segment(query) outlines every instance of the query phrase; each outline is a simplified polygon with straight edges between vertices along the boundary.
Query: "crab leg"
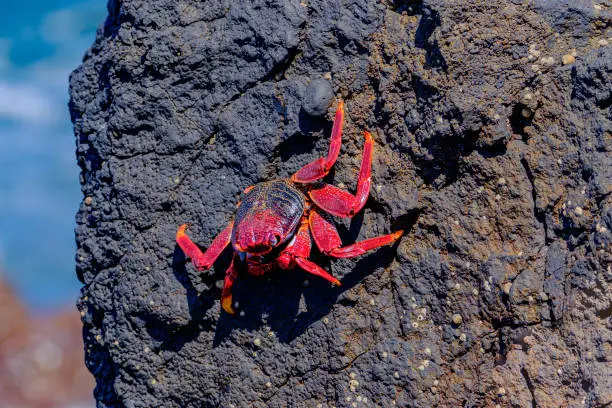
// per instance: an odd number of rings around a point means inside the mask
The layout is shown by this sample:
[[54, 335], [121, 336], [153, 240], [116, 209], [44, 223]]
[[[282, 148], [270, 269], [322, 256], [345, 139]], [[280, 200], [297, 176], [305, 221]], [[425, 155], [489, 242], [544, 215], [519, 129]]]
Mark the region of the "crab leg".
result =
[[331, 135], [330, 145], [327, 157], [318, 159], [309, 163], [296, 172], [291, 178], [292, 181], [299, 183], [310, 183], [320, 179], [326, 176], [336, 161], [340, 151], [341, 143], [342, 126], [344, 115], [343, 101], [340, 101], [337, 108]]
[[306, 259], [310, 254], [311, 248], [311, 240], [308, 222], [304, 219], [297, 232], [295, 239], [281, 254], [277, 260], [278, 265], [285, 269], [289, 269], [292, 265], [292, 261], [305, 271], [323, 278], [335, 285], [342, 286], [339, 280], [335, 278], [322, 268], [314, 263]]
[[341, 247], [342, 243], [337, 231], [330, 216], [315, 209], [309, 214], [309, 222], [313, 237], [318, 248], [325, 254], [337, 258], [349, 258], [361, 255], [368, 251], [394, 242], [401, 237], [404, 231], [400, 230], [394, 233], [378, 237], [367, 239], [345, 247]]
[[298, 266], [299, 266], [304, 270], [309, 273], [314, 275], [319, 276], [327, 280], [333, 284], [337, 286], [341, 286], [341, 282], [336, 278], [335, 278], [322, 268], [314, 263], [304, 258], [296, 258], [295, 260]]
[[236, 313], [232, 305], [232, 290], [234, 282], [238, 275], [238, 273], [235, 264], [237, 260], [237, 254], [232, 259], [232, 261], [225, 275], [224, 284], [221, 297], [221, 306], [225, 312], [232, 315]]
[[176, 234], [176, 241], [187, 257], [191, 258], [193, 263], [197, 270], [202, 271], [209, 269], [225, 248], [230, 242], [233, 225], [232, 221], [221, 233], [219, 233], [207, 250], [203, 253], [197, 245], [186, 235], [185, 231], [189, 224], [184, 224], [180, 226]]
[[295, 235], [295, 237], [292, 241], [281, 253], [280, 257], [284, 255], [288, 255], [292, 258], [300, 257], [305, 258], [309, 256], [311, 249], [311, 239], [310, 235], [308, 231], [308, 221], [306, 217], [302, 217], [301, 223]]
[[321, 186], [316, 186], [309, 190], [308, 194], [315, 204], [325, 211], [337, 216], [344, 217], [352, 217], [363, 208], [368, 197], [371, 183], [371, 170], [373, 141], [370, 132], [364, 132], [365, 138], [364, 150], [358, 178], [356, 195], [353, 195], [332, 185], [321, 183]]

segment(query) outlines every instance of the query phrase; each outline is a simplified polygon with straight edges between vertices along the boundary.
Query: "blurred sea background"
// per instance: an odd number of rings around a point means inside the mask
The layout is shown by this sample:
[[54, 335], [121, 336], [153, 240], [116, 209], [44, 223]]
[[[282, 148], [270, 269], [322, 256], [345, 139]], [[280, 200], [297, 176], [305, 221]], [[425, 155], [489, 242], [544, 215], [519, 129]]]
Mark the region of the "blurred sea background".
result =
[[104, 21], [106, 10], [105, 1], [37, 0], [39, 1], [6, 2], [0, 15], [0, 263], [9, 282], [32, 310], [41, 311], [75, 301], [79, 286], [74, 269], [74, 216], [81, 198], [75, 154], [75, 144], [68, 109], [68, 79], [70, 72], [78, 66], [85, 52], [93, 42], [97, 26]]
[[[0, 20], [0, 396], [0, 407], [77, 407], [94, 406], [91, 395], [93, 387], [91, 375], [85, 370], [78, 312], [74, 306], [80, 286], [75, 273], [74, 216], [81, 198], [78, 168], [75, 157], [75, 145], [68, 107], [68, 76], [80, 63], [83, 56], [94, 40], [97, 27], [105, 21], [107, 1], [35, 0], [20, 2], [4, 2]], [[50, 379], [53, 372], [62, 372], [73, 365], [74, 372], [64, 393]], [[88, 398], [83, 404], [65, 397], [76, 387], [86, 387]], [[23, 386], [16, 379], [21, 375], [30, 382]], [[56, 388], [52, 393], [64, 395], [44, 395], [52, 384]], [[11, 400], [7, 395], [30, 394]], [[44, 396], [46, 402], [39, 403], [37, 397]]]

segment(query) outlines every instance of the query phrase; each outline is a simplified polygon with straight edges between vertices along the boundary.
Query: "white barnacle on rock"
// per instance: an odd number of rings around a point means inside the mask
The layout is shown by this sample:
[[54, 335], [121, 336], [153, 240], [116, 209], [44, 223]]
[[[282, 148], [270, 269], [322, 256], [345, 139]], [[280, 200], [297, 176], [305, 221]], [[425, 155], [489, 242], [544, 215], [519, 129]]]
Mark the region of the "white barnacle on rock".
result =
[[459, 314], [453, 314], [451, 318], [452, 322], [456, 325], [458, 325], [462, 324], [463, 320], [462, 316]]
[[491, 291], [491, 287], [488, 281], [486, 280], [483, 281], [483, 286], [486, 291]]
[[540, 59], [540, 61], [542, 64], [550, 66], [555, 64], [555, 58], [551, 56], [547, 56], [549, 57], [544, 57]]
[[566, 54], [562, 56], [562, 61], [563, 65], [569, 65], [574, 63], [575, 61], [575, 56], [571, 54]]

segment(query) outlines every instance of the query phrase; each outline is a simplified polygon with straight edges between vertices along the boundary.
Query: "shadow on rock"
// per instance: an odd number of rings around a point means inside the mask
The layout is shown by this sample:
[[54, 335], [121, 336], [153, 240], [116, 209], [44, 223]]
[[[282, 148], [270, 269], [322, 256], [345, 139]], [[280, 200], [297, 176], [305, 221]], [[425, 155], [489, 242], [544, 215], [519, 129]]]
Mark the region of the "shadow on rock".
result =
[[[342, 287], [334, 287], [324, 280], [311, 275], [297, 268], [286, 271], [280, 270], [263, 278], [243, 273], [234, 286], [234, 300], [238, 302], [240, 313], [236, 316], [231, 316], [225, 313], [220, 314], [213, 344], [213, 348], [219, 345], [235, 330], [255, 331], [262, 326], [268, 326], [275, 334], [278, 340], [284, 343], [289, 343], [306, 331], [308, 327], [328, 314], [336, 303], [346, 303], [349, 298], [343, 298], [342, 294], [359, 284], [367, 276], [379, 268], [387, 268], [394, 258], [395, 246], [391, 248], [383, 248], [358, 260], [351, 272], [342, 277]], [[313, 261], [328, 269], [330, 265], [325, 265], [323, 258], [313, 257]]]
[[[177, 244], [173, 254], [172, 268], [177, 281], [185, 288], [190, 319], [186, 325], [178, 326], [169, 326], [141, 315], [145, 323], [146, 330], [151, 337], [159, 342], [158, 347], [165, 350], [179, 351], [186, 344], [196, 339], [202, 330], [212, 330], [216, 321], [210, 312], [213, 308], [215, 300], [219, 298], [221, 291], [215, 288], [216, 274], [206, 272], [202, 273], [187, 268], [187, 261], [183, 252]], [[229, 266], [229, 251], [225, 251], [216, 264]]]
[[[297, 268], [286, 271], [281, 270], [263, 277], [251, 276], [244, 272], [236, 282], [233, 293], [234, 299], [239, 305], [239, 315], [233, 317], [222, 312], [217, 325], [213, 347], [220, 345], [235, 329], [253, 331], [265, 325], [273, 331], [280, 342], [289, 343], [308, 329], [308, 327], [328, 314], [336, 303], [352, 302], [349, 298], [342, 295], [362, 282], [364, 278], [377, 270], [389, 267], [394, 258], [400, 241], [397, 241], [393, 246], [381, 248], [358, 259], [350, 271], [342, 276], [338, 275], [342, 282], [343, 287], [333, 287], [326, 281]], [[338, 230], [344, 242], [355, 242], [363, 221], [363, 213], [354, 217], [348, 229], [338, 224]], [[311, 260], [327, 270], [330, 270], [331, 259], [324, 256], [313, 248]], [[418, 212], [407, 218], [403, 218], [400, 222], [406, 231], [410, 230], [418, 218]]]
[[[201, 331], [215, 331], [213, 347], [217, 347], [236, 330], [255, 331], [263, 326], [268, 326], [275, 334], [278, 340], [284, 343], [289, 343], [307, 330], [309, 326], [327, 315], [336, 303], [349, 304], [354, 301], [343, 294], [362, 282], [365, 277], [381, 268], [387, 268], [393, 260], [400, 240], [390, 247], [383, 247], [354, 261], [351, 271], [343, 275], [336, 272], [341, 279], [343, 287], [334, 287], [321, 278], [311, 275], [297, 267], [291, 270], [280, 270], [263, 276], [252, 276], [242, 269], [233, 289], [233, 297], [238, 314], [234, 316], [221, 312], [217, 315], [213, 307], [220, 297], [221, 291], [215, 283], [223, 278], [219, 273], [206, 273], [199, 274], [186, 266], [185, 256], [177, 245], [173, 258], [173, 270], [176, 277], [186, 290], [187, 300], [191, 319], [187, 325], [177, 328], [164, 328], [152, 323], [146, 325], [151, 336], [160, 342], [160, 348], [175, 351], [180, 349], [187, 343], [196, 339]], [[349, 228], [337, 225], [343, 242], [355, 242], [363, 223], [363, 215], [361, 212], [352, 219]], [[314, 247], [311, 260], [330, 271], [331, 259], [320, 254]], [[419, 213], [410, 213], [398, 223], [407, 231], [416, 223]], [[216, 271], [224, 270], [229, 266], [231, 251], [227, 249], [216, 263]]]

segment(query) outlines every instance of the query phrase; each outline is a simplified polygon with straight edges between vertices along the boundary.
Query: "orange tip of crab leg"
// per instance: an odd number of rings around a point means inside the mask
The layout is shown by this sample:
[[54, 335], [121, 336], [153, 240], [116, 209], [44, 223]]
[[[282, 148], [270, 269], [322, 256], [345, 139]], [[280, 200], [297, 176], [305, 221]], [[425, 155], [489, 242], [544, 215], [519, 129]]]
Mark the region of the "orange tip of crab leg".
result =
[[182, 225], [181, 225], [177, 231], [176, 236], [177, 241], [180, 237], [181, 237], [185, 235], [185, 232], [189, 225], [190, 224], [186, 223]]
[[230, 296], [222, 297], [221, 302], [221, 306], [224, 311], [229, 314], [232, 315], [236, 314], [236, 311], [233, 309], [232, 304], [232, 294], [228, 295]]
[[187, 223], [180, 226], [177, 231], [176, 236], [176, 242], [183, 251], [187, 257], [193, 260], [197, 260], [204, 255], [196, 244], [192, 242], [185, 232], [189, 225]]
[[224, 311], [229, 314], [233, 316], [236, 312], [232, 306], [232, 290], [235, 279], [238, 277], [237, 271], [235, 263], [238, 259], [236, 254], [234, 257], [226, 273], [224, 281], [224, 286], [222, 291], [221, 300], [221, 306]]

